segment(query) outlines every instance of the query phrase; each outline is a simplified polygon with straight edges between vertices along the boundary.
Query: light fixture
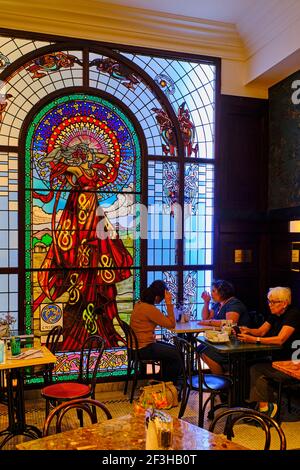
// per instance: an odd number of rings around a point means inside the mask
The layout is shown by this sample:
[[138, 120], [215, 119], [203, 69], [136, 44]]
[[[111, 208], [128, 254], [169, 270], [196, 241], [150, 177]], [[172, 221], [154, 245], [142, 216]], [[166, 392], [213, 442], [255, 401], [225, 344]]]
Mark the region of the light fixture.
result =
[[289, 232], [292, 233], [300, 233], [300, 220], [293, 220], [289, 222]]

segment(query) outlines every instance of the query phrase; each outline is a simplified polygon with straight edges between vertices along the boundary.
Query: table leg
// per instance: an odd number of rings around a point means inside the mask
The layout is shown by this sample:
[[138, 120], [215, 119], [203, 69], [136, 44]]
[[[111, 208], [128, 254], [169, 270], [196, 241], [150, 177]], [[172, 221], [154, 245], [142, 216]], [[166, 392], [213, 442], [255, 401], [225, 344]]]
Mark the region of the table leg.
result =
[[[26, 435], [32, 439], [42, 437], [42, 432], [35, 426], [26, 424], [25, 413], [24, 384], [23, 375], [21, 369], [15, 369], [6, 371], [7, 393], [8, 419], [9, 421], [8, 427], [4, 430], [0, 432], [0, 437], [4, 437], [0, 444], [0, 449], [3, 448], [6, 443], [16, 435]], [[16, 380], [15, 395], [14, 393], [13, 380]]]

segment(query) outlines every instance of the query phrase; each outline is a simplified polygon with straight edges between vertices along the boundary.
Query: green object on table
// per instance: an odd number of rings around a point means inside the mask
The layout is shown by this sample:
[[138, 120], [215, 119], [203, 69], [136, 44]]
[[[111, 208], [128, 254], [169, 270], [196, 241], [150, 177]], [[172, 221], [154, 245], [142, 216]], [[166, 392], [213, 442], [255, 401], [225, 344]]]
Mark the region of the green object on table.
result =
[[10, 339], [11, 351], [12, 356], [16, 356], [20, 354], [21, 352], [21, 341], [20, 337], [14, 336], [13, 335]]

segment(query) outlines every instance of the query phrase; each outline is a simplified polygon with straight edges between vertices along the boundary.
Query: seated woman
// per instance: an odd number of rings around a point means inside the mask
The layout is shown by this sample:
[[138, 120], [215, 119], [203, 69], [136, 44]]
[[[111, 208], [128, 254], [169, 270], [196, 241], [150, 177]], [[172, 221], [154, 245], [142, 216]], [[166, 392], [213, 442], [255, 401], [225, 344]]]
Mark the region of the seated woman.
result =
[[[130, 321], [130, 325], [134, 331], [137, 337], [139, 348], [139, 354], [141, 359], [156, 359], [161, 361], [162, 365], [163, 381], [172, 381], [175, 385], [181, 372], [180, 359], [179, 354], [173, 345], [162, 342], [156, 341], [155, 334], [155, 329], [158, 325], [169, 329], [175, 327], [175, 319], [171, 293], [167, 290], [166, 285], [163, 281], [158, 280], [153, 282], [150, 286], [142, 292], [141, 300], [136, 303], [133, 310]], [[167, 312], [166, 317], [154, 304], [160, 303], [164, 298]]]
[[[198, 324], [213, 326], [221, 326], [223, 320], [230, 320], [235, 324], [247, 326], [249, 323], [249, 318], [247, 310], [244, 304], [234, 296], [234, 287], [230, 282], [223, 280], [217, 280], [212, 283], [211, 297], [208, 292], [204, 291], [201, 296], [204, 301], [204, 305], [202, 311], [202, 319]], [[228, 362], [226, 356], [218, 353], [212, 348], [203, 345], [198, 347], [198, 352], [201, 353], [205, 352], [202, 356], [203, 361], [206, 363], [213, 374], [223, 374], [223, 366]], [[211, 308], [210, 307], [211, 298], [213, 301]]]
[[300, 339], [300, 310], [291, 305], [291, 290], [286, 287], [270, 288], [267, 296], [270, 310], [271, 313], [262, 326], [256, 329], [241, 327], [241, 333], [237, 336], [240, 341], [247, 343], [272, 344], [282, 346], [281, 349], [273, 351], [272, 356], [267, 356], [259, 363], [252, 366], [250, 370], [250, 402], [258, 402], [258, 407], [259, 411], [266, 413], [271, 417], [275, 417], [277, 412], [277, 405], [274, 401], [274, 391], [269, 379], [273, 379], [278, 381], [287, 379], [286, 374], [280, 372], [272, 367], [272, 361], [281, 360], [290, 360], [297, 344], [293, 346], [293, 342]]

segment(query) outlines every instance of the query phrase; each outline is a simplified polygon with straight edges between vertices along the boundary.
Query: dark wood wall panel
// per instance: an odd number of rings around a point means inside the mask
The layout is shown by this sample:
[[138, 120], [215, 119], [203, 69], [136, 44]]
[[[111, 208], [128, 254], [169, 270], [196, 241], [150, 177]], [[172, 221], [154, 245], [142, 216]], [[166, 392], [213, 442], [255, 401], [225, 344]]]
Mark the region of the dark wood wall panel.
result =
[[[238, 296], [245, 302], [249, 309], [262, 310], [266, 308], [265, 298], [267, 283], [267, 270], [268, 262], [266, 214], [267, 206], [267, 181], [268, 159], [267, 139], [268, 131], [268, 100], [262, 100], [222, 95], [220, 110], [220, 132], [216, 160], [217, 185], [216, 190], [216, 204], [215, 277], [230, 280], [234, 283]], [[248, 250], [251, 259], [244, 262], [235, 262], [234, 250]]]
[[[290, 287], [292, 291], [292, 300], [296, 305], [300, 306], [300, 261], [296, 263], [292, 263], [291, 251], [293, 247], [293, 242], [298, 244], [293, 248], [300, 247], [300, 233], [289, 233], [289, 220], [292, 220], [296, 218], [294, 212], [292, 215], [289, 209], [278, 211], [270, 211], [268, 215], [269, 223], [269, 273], [268, 271], [269, 281], [271, 286], [277, 286], [277, 285]], [[300, 210], [299, 214], [298, 218], [300, 218]]]

